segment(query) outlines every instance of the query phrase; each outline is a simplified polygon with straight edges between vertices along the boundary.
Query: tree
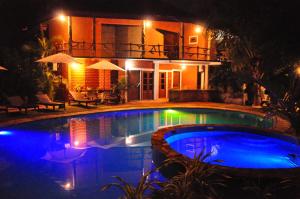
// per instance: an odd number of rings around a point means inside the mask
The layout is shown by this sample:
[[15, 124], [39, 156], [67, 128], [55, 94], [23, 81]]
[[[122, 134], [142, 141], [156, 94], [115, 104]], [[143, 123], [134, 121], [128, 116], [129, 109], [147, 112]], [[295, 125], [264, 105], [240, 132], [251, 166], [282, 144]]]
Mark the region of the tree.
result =
[[185, 1], [186, 6], [182, 6], [179, 0], [171, 2], [189, 11], [193, 17], [204, 20], [208, 28], [214, 31], [214, 39], [218, 39], [219, 48], [226, 50], [233, 67], [239, 67], [243, 77], [248, 77], [247, 81], [254, 82], [264, 86], [268, 91], [272, 99], [272, 103], [268, 110], [274, 113], [280, 113], [287, 117], [299, 135], [300, 132], [300, 122], [299, 107], [300, 99], [299, 78], [294, 72], [300, 57], [300, 27], [296, 25], [298, 22], [298, 9], [300, 2], [294, 1], [267, 0], [263, 1], [257, 0], [248, 1], [232, 0], [226, 0], [222, 1], [216, 0], [207, 0], [197, 1], [193, 0]]

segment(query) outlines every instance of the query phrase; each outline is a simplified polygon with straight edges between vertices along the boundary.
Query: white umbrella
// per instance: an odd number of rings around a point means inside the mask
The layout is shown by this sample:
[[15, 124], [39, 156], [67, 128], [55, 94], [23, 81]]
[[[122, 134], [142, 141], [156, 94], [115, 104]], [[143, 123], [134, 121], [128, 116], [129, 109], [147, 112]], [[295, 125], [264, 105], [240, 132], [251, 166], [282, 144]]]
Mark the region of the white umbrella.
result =
[[[104, 60], [101, 61], [86, 67], [89, 69], [93, 69], [104, 70], [104, 79], [105, 77], [105, 70], [116, 70], [125, 71], [124, 69], [108, 61]], [[104, 90], [105, 88], [105, 79], [104, 81]]]
[[124, 69], [108, 61], [104, 60], [101, 61], [96, 63], [86, 67], [90, 69], [95, 69], [110, 70], [118, 70], [125, 71]]
[[72, 63], [76, 62], [74, 63], [80, 63], [71, 56], [64, 53], [56, 53], [58, 54], [51, 55], [40, 59], [35, 62], [50, 63], [63, 63], [68, 64]]
[[6, 67], [0, 66], [0, 70], [4, 70], [7, 71], [9, 69], [4, 68]]

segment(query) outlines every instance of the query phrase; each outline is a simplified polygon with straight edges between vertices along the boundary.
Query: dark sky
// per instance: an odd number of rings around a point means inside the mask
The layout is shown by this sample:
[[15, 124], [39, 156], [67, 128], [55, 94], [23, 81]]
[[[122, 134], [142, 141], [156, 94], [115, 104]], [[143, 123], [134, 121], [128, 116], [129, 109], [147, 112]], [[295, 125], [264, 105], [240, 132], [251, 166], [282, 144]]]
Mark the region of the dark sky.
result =
[[[135, 15], [147, 15], [174, 16], [179, 19], [185, 19], [204, 20], [209, 17], [215, 15], [214, 12], [223, 12], [221, 18], [228, 15], [233, 18], [224, 22], [229, 23], [236, 18], [234, 14], [238, 16], [246, 13], [252, 19], [257, 17], [258, 24], [265, 20], [272, 23], [274, 18], [274, 25], [276, 28], [276, 23], [283, 17], [288, 18], [280, 26], [281, 29], [288, 28], [291, 32], [294, 28], [299, 26], [298, 14], [299, 5], [295, 5], [293, 0], [207, 0], [0, 0], [0, 23], [1, 27], [0, 36], [0, 46], [6, 45], [10, 47], [18, 46], [25, 40], [34, 39], [32, 33], [38, 30], [40, 21], [54, 15], [55, 10], [61, 9], [99, 13], [118, 13], [124, 16]], [[219, 10], [214, 9], [216, 3], [222, 3], [227, 8]], [[260, 7], [264, 15], [256, 16]], [[236, 4], [237, 7], [233, 8], [232, 4]], [[289, 20], [289, 14], [293, 19]], [[276, 7], [272, 5], [280, 5]], [[246, 12], [251, 12], [250, 14]]]
[[0, 0], [0, 11], [1, 15], [0, 22], [1, 27], [0, 36], [0, 45], [13, 46], [17, 45], [23, 41], [32, 38], [32, 32], [36, 31], [37, 28], [40, 21], [54, 15], [55, 11], [60, 9], [67, 10], [101, 13], [118, 13], [122, 15], [155, 15], [170, 16], [175, 15], [183, 17], [189, 16], [188, 12], [183, 9], [178, 8], [172, 5], [165, 0]]

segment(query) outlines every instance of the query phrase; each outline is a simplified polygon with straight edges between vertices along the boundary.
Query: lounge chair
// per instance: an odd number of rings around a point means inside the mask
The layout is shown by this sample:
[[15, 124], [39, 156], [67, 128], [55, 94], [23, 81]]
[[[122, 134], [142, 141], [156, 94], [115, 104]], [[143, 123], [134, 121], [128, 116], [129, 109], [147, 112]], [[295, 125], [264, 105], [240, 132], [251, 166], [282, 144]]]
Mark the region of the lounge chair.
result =
[[99, 101], [98, 99], [94, 99], [86, 97], [80, 93], [79, 92], [69, 91], [71, 97], [69, 97], [69, 104], [71, 104], [71, 102], [77, 102], [79, 104], [84, 103], [86, 108], [87, 106], [88, 108], [88, 104], [93, 103], [95, 103], [97, 106], [98, 101]]
[[37, 94], [36, 96], [38, 100], [38, 104], [37, 102], [38, 105], [42, 105], [46, 106], [46, 109], [48, 109], [48, 106], [53, 107], [53, 110], [55, 110], [55, 107], [58, 107], [58, 109], [62, 108], [65, 109], [65, 103], [59, 102], [55, 102], [50, 99], [47, 94]]
[[0, 111], [6, 111], [4, 112], [8, 113], [8, 108], [4, 106], [0, 106]]
[[104, 104], [117, 104], [119, 101], [118, 96], [117, 96], [110, 92], [104, 92], [102, 101], [103, 101]]
[[26, 114], [29, 108], [35, 108], [33, 109], [37, 110], [35, 109], [39, 107], [35, 104], [30, 104], [25, 101], [19, 96], [10, 96], [12, 97], [7, 97], [7, 101], [8, 103], [6, 107], [8, 111], [8, 108], [15, 108], [19, 109], [20, 113], [21, 112], [23, 108], [24, 109]]

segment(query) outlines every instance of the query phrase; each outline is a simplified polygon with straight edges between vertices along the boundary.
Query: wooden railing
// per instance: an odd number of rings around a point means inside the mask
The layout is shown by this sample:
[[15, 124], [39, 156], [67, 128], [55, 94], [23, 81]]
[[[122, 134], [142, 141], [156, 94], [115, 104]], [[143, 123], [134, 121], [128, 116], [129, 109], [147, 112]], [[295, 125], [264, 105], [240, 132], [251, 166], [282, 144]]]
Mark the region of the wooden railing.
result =
[[68, 53], [74, 56], [87, 57], [113, 58], [133, 58], [162, 59], [166, 59], [179, 60], [183, 59], [192, 60], [210, 60], [219, 61], [222, 59], [221, 55], [211, 52], [211, 50], [207, 48], [203, 48], [198, 46], [188, 46], [170, 45], [166, 45], [156, 44], [150, 45], [131, 43], [96, 43], [96, 44], [84, 42], [76, 42], [74, 40], [70, 46], [69, 43], [59, 44], [55, 44], [56, 50], [58, 52], [63, 52]]

